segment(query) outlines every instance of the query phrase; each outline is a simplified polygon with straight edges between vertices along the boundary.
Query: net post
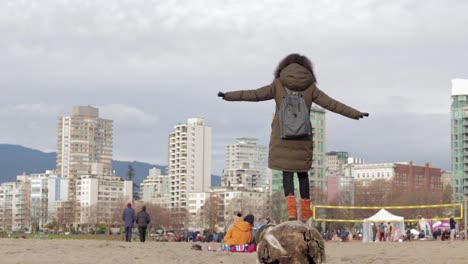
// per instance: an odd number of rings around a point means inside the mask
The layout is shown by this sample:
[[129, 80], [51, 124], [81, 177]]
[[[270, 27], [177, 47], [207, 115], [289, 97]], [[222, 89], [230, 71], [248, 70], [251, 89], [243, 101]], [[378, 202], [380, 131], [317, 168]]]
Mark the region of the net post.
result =
[[464, 198], [463, 207], [462, 211], [464, 212], [464, 217], [463, 215], [464, 221], [464, 239], [467, 240], [467, 199], [468, 199], [466, 195]]

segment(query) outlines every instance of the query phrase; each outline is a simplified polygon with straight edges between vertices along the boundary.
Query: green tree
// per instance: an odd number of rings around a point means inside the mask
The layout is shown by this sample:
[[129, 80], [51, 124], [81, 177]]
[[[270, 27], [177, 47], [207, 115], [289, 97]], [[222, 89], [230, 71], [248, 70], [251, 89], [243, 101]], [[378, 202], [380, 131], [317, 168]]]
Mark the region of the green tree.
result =
[[134, 169], [132, 165], [128, 165], [127, 177], [129, 181], [133, 181], [133, 180], [135, 176], [135, 174]]
[[133, 167], [132, 165], [128, 165], [127, 177], [129, 181], [133, 181], [132, 182], [133, 189], [132, 187], [133, 193], [133, 199], [136, 200], [140, 200], [140, 198], [138, 192], [137, 184], [134, 181], [135, 176], [135, 172]]

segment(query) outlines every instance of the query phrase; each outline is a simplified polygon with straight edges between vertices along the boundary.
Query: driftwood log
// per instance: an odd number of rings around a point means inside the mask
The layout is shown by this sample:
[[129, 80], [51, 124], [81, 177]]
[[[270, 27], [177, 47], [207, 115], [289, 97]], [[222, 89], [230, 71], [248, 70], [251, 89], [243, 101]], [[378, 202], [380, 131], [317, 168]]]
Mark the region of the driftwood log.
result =
[[289, 221], [276, 225], [264, 225], [256, 234], [258, 263], [293, 264], [320, 264], [325, 262], [325, 248], [324, 241], [320, 233], [312, 226], [299, 221]]

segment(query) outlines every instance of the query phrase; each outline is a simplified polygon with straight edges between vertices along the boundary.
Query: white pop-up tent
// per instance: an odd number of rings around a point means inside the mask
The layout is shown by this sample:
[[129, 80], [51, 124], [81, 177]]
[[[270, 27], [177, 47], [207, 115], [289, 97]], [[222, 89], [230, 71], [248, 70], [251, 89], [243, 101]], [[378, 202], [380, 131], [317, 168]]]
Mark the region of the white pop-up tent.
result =
[[387, 226], [390, 224], [392, 225], [392, 234], [389, 235], [391, 241], [397, 241], [400, 236], [405, 236], [404, 217], [394, 215], [384, 209], [382, 209], [374, 215], [368, 218], [364, 219], [363, 224], [363, 242], [373, 242], [373, 225], [376, 225], [378, 233], [378, 226], [382, 223]]

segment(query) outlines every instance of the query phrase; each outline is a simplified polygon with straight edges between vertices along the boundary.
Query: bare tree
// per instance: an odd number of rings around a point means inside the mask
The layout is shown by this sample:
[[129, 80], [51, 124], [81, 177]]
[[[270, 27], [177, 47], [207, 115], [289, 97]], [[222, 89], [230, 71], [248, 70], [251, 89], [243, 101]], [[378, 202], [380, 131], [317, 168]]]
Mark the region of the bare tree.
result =
[[[355, 182], [355, 196], [354, 200], [356, 206], [385, 206], [391, 204], [391, 194], [392, 196], [391, 187], [392, 186], [391, 182], [383, 179], [366, 182]], [[354, 210], [354, 216], [358, 219], [363, 219], [371, 216], [379, 210], [375, 209], [376, 210]]]
[[159, 205], [160, 204], [146, 203], [145, 206], [146, 206], [146, 210], [149, 215], [151, 219], [151, 221], [149, 227], [150, 231], [153, 230], [161, 229], [168, 226], [170, 222], [169, 215], [166, 209]]
[[59, 231], [60, 229], [64, 229], [65, 223], [65, 208], [62, 203], [62, 205], [57, 207], [56, 214], [56, 220], [57, 224], [56, 229], [55, 231]]
[[189, 220], [189, 216], [188, 211], [184, 208], [174, 208], [169, 211], [170, 219], [170, 221], [168, 225], [171, 229], [180, 231], [185, 229], [185, 228], [188, 224]]
[[[270, 217], [270, 211], [267, 209], [269, 208], [268, 203], [268, 198], [262, 194], [258, 193], [246, 193], [242, 198], [242, 204], [241, 208], [244, 215], [249, 214], [249, 213], [254, 215], [255, 219], [259, 220], [264, 219], [268, 217]], [[253, 196], [257, 194], [257, 197]]]
[[85, 222], [84, 223], [87, 229], [89, 229], [89, 227], [91, 227], [95, 230], [97, 229], [100, 223], [98, 215], [98, 209], [97, 204], [93, 204], [95, 205], [88, 206], [81, 212], [85, 214], [84, 220], [85, 218]]
[[69, 230], [72, 226], [75, 221], [75, 217], [76, 215], [75, 210], [75, 206], [76, 202], [74, 201], [64, 201], [57, 207], [56, 216], [57, 222], [59, 230], [65, 231]]
[[[222, 216], [223, 215], [219, 216], [220, 214], [220, 209], [222, 202], [221, 198], [215, 195], [211, 195], [206, 201], [203, 208], [202, 213], [203, 213], [202, 217], [204, 221], [205, 225], [207, 225], [209, 230], [214, 231], [216, 231], [216, 228], [217, 224]], [[221, 210], [221, 214], [223, 213]], [[205, 228], [205, 226], [202, 227]]]
[[120, 197], [120, 198], [114, 201], [113, 204], [115, 206], [113, 206], [111, 211], [110, 214], [109, 226], [117, 227], [121, 227], [122, 225], [123, 220], [122, 219], [122, 213], [123, 211], [126, 207], [126, 202], [124, 197]]
[[[421, 190], [417, 190], [412, 192], [395, 192], [395, 198], [393, 202], [396, 205], [401, 205], [405, 206], [412, 205], [427, 205], [438, 204], [442, 203], [442, 194], [438, 195], [434, 195], [434, 193]], [[398, 214], [406, 218], [410, 218], [415, 219], [421, 217], [429, 218], [438, 217], [446, 217], [449, 212], [452, 208], [436, 207], [438, 208], [416, 208], [410, 209], [398, 210]]]

